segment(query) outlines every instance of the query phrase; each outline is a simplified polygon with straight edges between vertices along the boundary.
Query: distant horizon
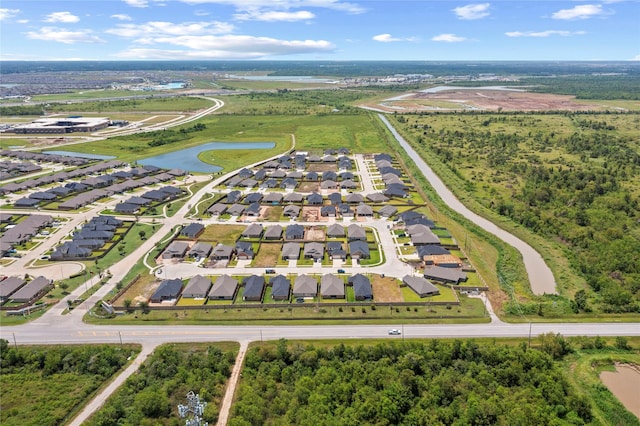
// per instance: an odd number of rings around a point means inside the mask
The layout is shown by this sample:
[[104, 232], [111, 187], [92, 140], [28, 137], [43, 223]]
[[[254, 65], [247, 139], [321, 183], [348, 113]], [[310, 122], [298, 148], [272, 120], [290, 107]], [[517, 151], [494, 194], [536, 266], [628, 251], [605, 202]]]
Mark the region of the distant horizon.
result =
[[105, 0], [98, 1], [76, 0], [49, 2], [30, 0], [4, 0], [0, 9], [0, 61], [26, 61], [219, 60], [277, 60], [366, 61], [380, 59], [402, 61], [640, 61], [640, 0], [589, 0], [509, 1], [397, 0], [393, 1], [353, 0]]

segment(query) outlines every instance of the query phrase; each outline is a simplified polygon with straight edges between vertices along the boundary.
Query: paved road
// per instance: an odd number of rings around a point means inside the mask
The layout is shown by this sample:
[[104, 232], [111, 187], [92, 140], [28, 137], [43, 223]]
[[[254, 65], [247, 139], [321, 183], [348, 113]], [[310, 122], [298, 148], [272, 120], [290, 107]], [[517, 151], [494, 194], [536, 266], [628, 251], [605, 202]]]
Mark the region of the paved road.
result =
[[453, 193], [427, 164], [396, 130], [383, 115], [379, 113], [379, 118], [389, 129], [402, 147], [409, 155], [427, 179], [436, 192], [448, 206], [485, 230], [495, 235], [518, 250], [522, 255], [533, 293], [538, 295], [547, 294], [557, 294], [556, 282], [550, 269], [540, 254], [524, 241], [497, 226], [497, 225], [473, 212], [461, 203]]

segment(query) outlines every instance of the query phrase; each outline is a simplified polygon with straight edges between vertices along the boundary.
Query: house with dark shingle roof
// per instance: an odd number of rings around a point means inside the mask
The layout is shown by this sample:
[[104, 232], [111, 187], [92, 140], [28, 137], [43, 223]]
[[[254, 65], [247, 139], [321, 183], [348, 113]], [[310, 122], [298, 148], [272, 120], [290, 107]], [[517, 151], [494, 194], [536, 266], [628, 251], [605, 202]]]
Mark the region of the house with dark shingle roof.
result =
[[211, 253], [211, 258], [214, 260], [229, 260], [233, 257], [234, 251], [234, 247], [221, 244], [217, 244], [213, 249]]
[[243, 293], [243, 300], [248, 301], [261, 301], [264, 293], [265, 285], [265, 281], [264, 277], [256, 275], [252, 275], [243, 279], [244, 290]]
[[362, 274], [357, 274], [348, 278], [348, 284], [352, 285], [355, 295], [355, 299], [359, 301], [366, 300], [372, 300], [373, 298], [372, 287], [369, 278]]
[[357, 240], [349, 242], [349, 250], [350, 254], [353, 259], [366, 259], [370, 258], [370, 251], [368, 245], [365, 241]]
[[186, 253], [189, 248], [189, 244], [186, 242], [176, 241], [172, 241], [171, 243], [165, 250], [162, 254], [162, 259], [182, 259]]
[[188, 255], [189, 257], [200, 258], [200, 259], [208, 257], [211, 252], [212, 252], [213, 248], [212, 244], [204, 242], [198, 242], [189, 250]]
[[226, 202], [227, 204], [231, 204], [238, 203], [242, 197], [242, 193], [238, 190], [234, 190], [226, 194]]
[[300, 240], [304, 238], [304, 227], [298, 224], [288, 225], [285, 231], [285, 239], [288, 240]]
[[235, 247], [236, 253], [236, 257], [241, 260], [249, 260], [254, 258], [255, 254], [253, 249], [253, 245], [249, 242], [243, 241], [237, 241]]
[[304, 257], [313, 259], [317, 261], [322, 259], [324, 256], [324, 244], [317, 242], [308, 242], [304, 244]]
[[191, 239], [195, 239], [205, 231], [205, 227], [202, 223], [193, 222], [188, 225], [181, 230], [180, 235]]
[[366, 236], [366, 229], [356, 224], [352, 224], [348, 226], [347, 231], [348, 240], [351, 241], [357, 240], [361, 240], [366, 241], [367, 237]]
[[306, 200], [307, 204], [312, 205], [321, 205], [323, 202], [323, 196], [315, 192], [308, 195], [307, 194]]
[[269, 240], [277, 240], [281, 239], [283, 231], [283, 229], [281, 225], [273, 225], [267, 227], [264, 234], [264, 239]]
[[288, 217], [292, 219], [296, 218], [300, 215], [301, 207], [297, 205], [288, 205], [284, 207], [283, 211], [283, 215]]
[[423, 272], [425, 278], [445, 283], [458, 284], [467, 280], [467, 274], [460, 269], [456, 268], [443, 267], [437, 266], [426, 266]]
[[181, 279], [168, 279], [162, 281], [159, 286], [149, 299], [150, 303], [160, 303], [166, 301], [177, 300], [177, 299], [182, 291], [183, 284]]
[[291, 283], [289, 279], [282, 275], [278, 275], [270, 279], [270, 284], [272, 287], [271, 295], [274, 300], [288, 300], [290, 295]]

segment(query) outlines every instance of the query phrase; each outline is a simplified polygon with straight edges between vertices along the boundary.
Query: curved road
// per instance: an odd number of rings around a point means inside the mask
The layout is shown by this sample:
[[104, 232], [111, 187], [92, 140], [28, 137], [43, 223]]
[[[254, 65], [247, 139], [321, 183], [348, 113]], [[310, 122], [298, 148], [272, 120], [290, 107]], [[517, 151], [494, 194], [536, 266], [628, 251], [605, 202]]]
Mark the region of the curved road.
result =
[[531, 286], [532, 292], [537, 295], [557, 293], [555, 279], [550, 269], [540, 254], [524, 241], [504, 230], [492, 222], [471, 211], [459, 201], [453, 193], [418, 154], [396, 130], [383, 114], [378, 114], [380, 119], [392, 133], [401, 146], [413, 160], [437, 193], [449, 207], [518, 250], [522, 256]]

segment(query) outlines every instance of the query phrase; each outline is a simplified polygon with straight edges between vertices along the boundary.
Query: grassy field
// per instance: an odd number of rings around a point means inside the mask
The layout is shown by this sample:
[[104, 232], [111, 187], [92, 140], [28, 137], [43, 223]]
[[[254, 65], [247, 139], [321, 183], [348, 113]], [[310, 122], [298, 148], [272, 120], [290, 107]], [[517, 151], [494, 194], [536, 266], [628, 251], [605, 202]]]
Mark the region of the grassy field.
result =
[[214, 242], [227, 245], [234, 245], [237, 240], [246, 227], [245, 225], [208, 225], [200, 236], [199, 241]]

